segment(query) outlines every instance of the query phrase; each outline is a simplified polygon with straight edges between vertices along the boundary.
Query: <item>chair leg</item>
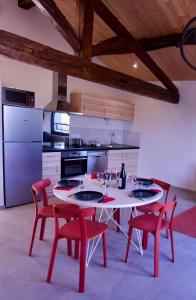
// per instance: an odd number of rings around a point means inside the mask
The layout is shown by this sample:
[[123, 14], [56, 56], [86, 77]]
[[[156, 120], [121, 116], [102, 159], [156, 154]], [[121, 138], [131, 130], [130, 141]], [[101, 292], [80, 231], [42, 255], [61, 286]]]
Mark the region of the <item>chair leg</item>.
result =
[[95, 213], [92, 218], [93, 221], [96, 221], [96, 207], [95, 209]]
[[40, 234], [40, 238], [38, 239], [43, 240], [45, 228], [45, 224], [46, 220], [45, 218], [42, 218], [41, 223]]
[[67, 252], [68, 256], [72, 256], [72, 241], [69, 239], [67, 239]]
[[146, 250], [148, 245], [148, 231], [143, 231], [142, 246], [143, 250]]
[[36, 230], [38, 221], [38, 217], [35, 217], [34, 222], [32, 236], [30, 245], [29, 254], [27, 255], [31, 256], [32, 254], [32, 250], [34, 242]]
[[130, 220], [134, 219], [133, 218], [134, 210], [133, 206], [131, 209]]
[[[116, 214], [116, 220], [119, 225], [120, 223], [120, 209], [117, 209]], [[120, 232], [120, 229], [117, 225], [117, 232]]]
[[128, 239], [126, 252], [125, 259], [126, 264], [128, 260], [128, 256], [130, 247], [132, 232], [133, 228], [131, 227], [129, 227]]
[[175, 261], [174, 248], [174, 242], [173, 235], [173, 231], [170, 227], [170, 234], [171, 240], [171, 244], [172, 258], [173, 263]]
[[77, 259], [79, 259], [79, 241], [75, 241], [75, 254], [74, 258]]
[[79, 283], [79, 292], [82, 293], [84, 292], [85, 282], [85, 275], [86, 259], [86, 253], [87, 249], [86, 242], [81, 242], [81, 246], [80, 261], [80, 266]]
[[[166, 238], [169, 239], [169, 231], [167, 227], [166, 232]], [[168, 222], [167, 213], [166, 211], [165, 214], [165, 221]]]
[[[72, 244], [71, 240], [67, 239], [67, 252], [68, 256], [72, 256]], [[71, 219], [70, 218], [66, 218], [66, 222], [69, 223]]]
[[[115, 208], [113, 208], [113, 217], [115, 221], [117, 219], [116, 214]], [[115, 212], [114, 213], [114, 211], [115, 211]]]
[[159, 273], [159, 259], [160, 243], [160, 237], [159, 235], [155, 235], [154, 248], [154, 277], [158, 277]]
[[50, 260], [48, 271], [47, 278], [47, 280], [46, 280], [49, 284], [51, 281], [52, 274], [54, 263], [56, 252], [58, 241], [58, 237], [55, 237], [54, 241], [53, 242], [52, 250]]
[[103, 253], [104, 263], [104, 267], [107, 267], [107, 259], [106, 244], [106, 236], [105, 231], [102, 235], [103, 245]]

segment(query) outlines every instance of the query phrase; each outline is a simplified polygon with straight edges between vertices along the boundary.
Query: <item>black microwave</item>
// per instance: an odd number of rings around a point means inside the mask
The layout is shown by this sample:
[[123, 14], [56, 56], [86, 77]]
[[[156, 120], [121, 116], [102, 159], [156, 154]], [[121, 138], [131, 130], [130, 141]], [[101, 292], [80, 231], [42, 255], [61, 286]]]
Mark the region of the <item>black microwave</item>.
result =
[[20, 106], [23, 106], [34, 107], [35, 103], [35, 93], [30, 91], [16, 89], [4, 87], [2, 89], [2, 103], [5, 104]]

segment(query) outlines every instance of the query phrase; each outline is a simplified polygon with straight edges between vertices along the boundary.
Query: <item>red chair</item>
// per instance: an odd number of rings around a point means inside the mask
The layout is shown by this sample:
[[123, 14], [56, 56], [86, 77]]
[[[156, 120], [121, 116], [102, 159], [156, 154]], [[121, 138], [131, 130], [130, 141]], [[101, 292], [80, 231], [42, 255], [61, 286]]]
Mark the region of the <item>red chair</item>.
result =
[[[79, 287], [79, 292], [84, 292], [85, 282], [85, 269], [87, 250], [87, 246], [88, 240], [92, 239], [101, 235], [103, 240], [103, 246], [104, 268], [107, 264], [106, 251], [106, 239], [105, 234], [108, 227], [107, 224], [91, 220], [86, 220], [85, 217], [93, 217], [95, 213], [95, 208], [71, 209], [67, 209], [57, 206], [59, 205], [54, 205], [55, 227], [55, 234], [48, 271], [47, 278], [47, 282], [51, 282], [51, 279], [56, 252], [58, 241], [59, 239], [64, 238], [77, 241], [81, 243], [80, 260]], [[59, 228], [59, 217], [63, 216], [66, 218], [73, 218], [75, 219], [64, 225]]]
[[[166, 193], [165, 192], [165, 197], [164, 202], [167, 203], [169, 191], [170, 191], [171, 185], [163, 181], [153, 178], [150, 179], [154, 182], [152, 183], [154, 183], [160, 186]], [[152, 208], [153, 207], [155, 203], [151, 203], [149, 204], [137, 207], [137, 210], [144, 213], [150, 213]]]
[[[174, 261], [174, 252], [173, 229], [173, 217], [177, 202], [176, 200], [176, 196], [175, 195], [173, 202], [165, 204], [156, 203], [152, 208], [152, 210], [153, 214], [144, 214], [136, 217], [132, 219], [128, 222], [129, 224], [129, 228], [127, 248], [125, 258], [125, 262], [127, 262], [130, 245], [133, 227], [134, 228], [144, 231], [143, 232], [153, 233], [154, 237], [154, 277], [158, 277], [159, 273], [159, 252], [160, 244], [159, 246], [160, 238], [160, 231], [167, 229], [170, 231], [171, 244], [172, 258], [173, 263]], [[164, 214], [170, 212], [168, 211], [172, 210], [171, 216], [169, 222], [164, 219]], [[156, 212], [159, 212], [159, 216], [155, 215]]]
[[[33, 229], [32, 235], [29, 252], [29, 256], [33, 255], [32, 254], [32, 250], [34, 242], [37, 225], [39, 219], [41, 219], [40, 237], [38, 238], [43, 241], [45, 227], [46, 219], [49, 218], [54, 218], [53, 207], [53, 205], [49, 205], [47, 195], [46, 188], [51, 185], [51, 179], [47, 178], [33, 184], [32, 187], [32, 194], [35, 206], [35, 213]], [[37, 201], [37, 198], [40, 193], [42, 195], [43, 205], [40, 209]], [[71, 256], [72, 249], [71, 248], [71, 241], [69, 241], [68, 244], [68, 255]], [[61, 206], [72, 207], [79, 207], [75, 205], [60, 204]]]
[[[163, 181], [153, 178], [150, 179], [154, 182], [154, 183], [158, 185], [165, 191], [165, 195], [164, 202], [167, 203], [169, 191], [170, 191], [171, 185]], [[143, 213], [152, 213], [152, 210], [155, 203], [151, 203], [149, 204], [137, 207], [137, 210]], [[144, 249], [148, 246], [146, 244], [147, 240], [147, 236], [146, 238], [144, 234], [143, 239], [143, 247]], [[167, 238], [169, 237], [168, 234], [168, 230], [166, 230], [166, 234]], [[165, 213], [165, 219], [167, 222], [167, 213]], [[158, 203], [157, 201], [156, 203]]]

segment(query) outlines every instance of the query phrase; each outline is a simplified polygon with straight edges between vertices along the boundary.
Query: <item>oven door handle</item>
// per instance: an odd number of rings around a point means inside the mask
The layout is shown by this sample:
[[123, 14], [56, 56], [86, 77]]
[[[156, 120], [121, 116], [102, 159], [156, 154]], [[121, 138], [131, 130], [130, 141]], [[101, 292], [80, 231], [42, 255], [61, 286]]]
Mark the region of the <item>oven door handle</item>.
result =
[[70, 161], [83, 160], [87, 160], [87, 158], [70, 158], [66, 159], [68, 158], [65, 159], [64, 157], [63, 161]]

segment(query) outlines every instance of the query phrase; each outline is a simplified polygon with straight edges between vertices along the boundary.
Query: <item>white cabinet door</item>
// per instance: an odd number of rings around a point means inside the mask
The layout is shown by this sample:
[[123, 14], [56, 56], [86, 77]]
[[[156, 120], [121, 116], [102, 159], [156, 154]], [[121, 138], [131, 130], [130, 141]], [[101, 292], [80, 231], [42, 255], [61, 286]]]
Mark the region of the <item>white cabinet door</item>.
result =
[[121, 100], [107, 98], [102, 96], [84, 94], [82, 93], [71, 93], [70, 96], [70, 101], [73, 106], [78, 110], [85, 115], [99, 117], [103, 118], [107, 118], [123, 120], [133, 120], [134, 110], [134, 106], [132, 103], [128, 103]]
[[120, 171], [123, 160], [123, 154], [122, 150], [109, 150], [108, 153], [108, 169], [113, 172]]
[[139, 150], [140, 149], [128, 149], [128, 151], [127, 149], [125, 153], [124, 151], [124, 156], [126, 156], [125, 163], [126, 172], [128, 172], [134, 175], [137, 175], [138, 164]]
[[122, 150], [109, 150], [108, 153], [108, 169], [112, 171], [113, 172], [120, 171], [121, 169], [122, 163], [124, 163], [126, 172], [129, 172], [133, 174], [133, 175], [137, 175], [138, 161], [139, 149], [124, 149]]
[[43, 153], [42, 154], [42, 177], [45, 178], [50, 178], [51, 180], [51, 186], [47, 188], [47, 193], [49, 197], [52, 196], [53, 196], [53, 186], [60, 180], [61, 176], [61, 153], [59, 152], [45, 152]]

